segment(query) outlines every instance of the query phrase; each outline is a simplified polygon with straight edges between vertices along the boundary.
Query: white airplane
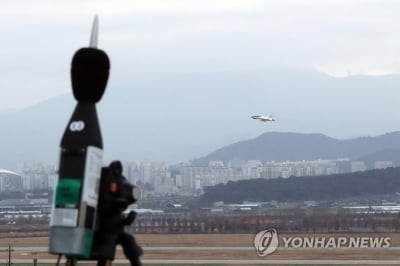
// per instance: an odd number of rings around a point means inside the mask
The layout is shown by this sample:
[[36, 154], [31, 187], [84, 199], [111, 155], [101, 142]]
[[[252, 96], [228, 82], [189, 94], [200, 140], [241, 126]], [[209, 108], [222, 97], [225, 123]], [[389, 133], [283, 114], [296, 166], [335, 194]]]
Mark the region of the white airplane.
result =
[[252, 119], [258, 120], [264, 122], [275, 121], [274, 116], [274, 114], [270, 114], [269, 116], [265, 116], [261, 115], [251, 116]]

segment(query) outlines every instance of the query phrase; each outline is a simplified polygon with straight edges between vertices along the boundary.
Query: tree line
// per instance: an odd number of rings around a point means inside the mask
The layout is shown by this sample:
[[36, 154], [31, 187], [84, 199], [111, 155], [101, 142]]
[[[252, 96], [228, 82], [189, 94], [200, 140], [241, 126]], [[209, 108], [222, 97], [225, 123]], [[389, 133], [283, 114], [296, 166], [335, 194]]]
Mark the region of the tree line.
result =
[[361, 172], [323, 176], [279, 178], [271, 179], [256, 179], [236, 181], [231, 181], [225, 184], [218, 184], [214, 186], [204, 188], [204, 194], [199, 198], [199, 203], [204, 206], [210, 206], [213, 202], [222, 201], [225, 203], [242, 203], [243, 201], [262, 202], [270, 201], [287, 202], [291, 202], [313, 200], [321, 201], [326, 200], [338, 200], [353, 197], [389, 194], [400, 192], [400, 167], [394, 168], [378, 169]]

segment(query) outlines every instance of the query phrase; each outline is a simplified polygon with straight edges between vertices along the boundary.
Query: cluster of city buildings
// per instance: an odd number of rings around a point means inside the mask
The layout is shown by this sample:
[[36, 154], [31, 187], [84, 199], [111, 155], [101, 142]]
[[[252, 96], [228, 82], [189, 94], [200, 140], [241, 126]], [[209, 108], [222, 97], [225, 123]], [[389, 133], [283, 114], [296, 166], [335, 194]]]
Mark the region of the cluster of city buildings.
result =
[[[366, 163], [363, 161], [352, 161], [351, 164], [351, 172], [353, 172], [364, 171], [368, 169]], [[392, 161], [375, 161], [374, 164], [374, 169], [382, 169], [394, 166]]]
[[205, 186], [212, 186], [221, 183], [226, 183], [230, 181], [234, 181], [258, 178], [274, 178], [281, 177], [286, 178], [292, 176], [302, 176], [325, 175], [338, 173], [338, 168], [334, 161], [321, 160], [315, 161], [287, 162], [282, 163], [272, 162], [262, 163], [258, 160], [251, 160], [247, 161], [237, 160], [233, 160], [226, 163], [219, 161], [211, 161], [206, 165], [196, 165], [189, 162], [179, 164], [172, 168], [166, 164], [158, 163], [130, 162], [124, 163], [124, 174], [131, 183], [144, 187], [146, 191], [157, 193], [169, 193], [202, 191]]
[[[175, 177], [176, 185], [181, 188], [192, 190], [201, 190], [206, 186], [212, 186], [221, 183], [225, 183], [232, 181], [260, 178], [268, 179], [281, 177], [286, 178], [293, 176], [315, 176], [328, 175], [349, 172], [366, 171], [367, 167], [366, 163], [362, 161], [350, 161], [346, 159], [338, 160], [321, 160], [305, 161], [269, 162], [263, 163], [259, 160], [239, 161], [241, 160], [229, 161], [226, 165], [221, 161], [212, 161], [206, 166], [197, 166], [189, 164], [181, 164], [180, 169], [180, 174]], [[392, 161], [376, 161], [374, 165], [375, 170], [394, 166]]]
[[234, 161], [229, 161], [226, 165], [221, 161], [212, 161], [206, 166], [197, 166], [189, 164], [182, 164], [180, 167], [180, 174], [176, 176], [176, 184], [184, 189], [195, 190], [201, 190], [206, 186], [212, 186], [221, 183], [226, 183], [230, 181], [234, 181], [250, 179], [263, 178], [268, 179], [281, 177], [286, 178], [293, 176], [307, 176], [326, 175], [340, 173], [335, 161], [326, 160], [286, 162], [269, 162], [263, 163], [258, 160], [254, 160], [244, 161], [236, 160]]
[[53, 188], [58, 176], [55, 166], [47, 165], [40, 163], [35, 163], [31, 164], [24, 164], [20, 166], [16, 173], [8, 170], [0, 169], [0, 192], [19, 192], [24, 191], [45, 190], [51, 188]]
[[[129, 162], [124, 162], [124, 174], [128, 181], [139, 186], [145, 193], [153, 193], [168, 194], [190, 192], [196, 191], [201, 193], [204, 187], [232, 181], [260, 178], [268, 179], [281, 177], [286, 178], [293, 176], [315, 176], [335, 174], [345, 172], [354, 172], [367, 170], [367, 166], [365, 162], [360, 161], [338, 160], [316, 160], [312, 161], [262, 162], [258, 160], [251, 160], [247, 161], [239, 160], [232, 160], [226, 163], [219, 161], [211, 161], [206, 165], [195, 165], [189, 162], [179, 164], [172, 167], [164, 163], [146, 162], [133, 161]], [[0, 192], [7, 191], [28, 191], [54, 188], [57, 177], [57, 171], [56, 166], [39, 163], [34, 163], [30, 164], [24, 164], [19, 167], [18, 173], [5, 170], [0, 170]], [[392, 161], [376, 161], [374, 167], [377, 168], [385, 168], [394, 166]], [[346, 170], [340, 169], [344, 162], [348, 166]]]

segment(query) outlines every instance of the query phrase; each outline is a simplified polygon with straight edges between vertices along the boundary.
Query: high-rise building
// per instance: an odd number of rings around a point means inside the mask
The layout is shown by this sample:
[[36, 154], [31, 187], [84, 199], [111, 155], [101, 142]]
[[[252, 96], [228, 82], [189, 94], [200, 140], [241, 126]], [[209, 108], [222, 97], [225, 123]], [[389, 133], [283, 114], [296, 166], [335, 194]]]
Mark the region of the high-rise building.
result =
[[7, 170], [1, 169], [0, 170], [0, 191], [3, 192], [21, 191], [23, 188], [22, 177], [16, 173]]
[[352, 161], [351, 164], [351, 172], [365, 171], [367, 169], [366, 166], [365, 162], [361, 161]]
[[374, 168], [377, 169], [382, 169], [390, 167], [393, 167], [393, 162], [391, 161], [375, 161]]

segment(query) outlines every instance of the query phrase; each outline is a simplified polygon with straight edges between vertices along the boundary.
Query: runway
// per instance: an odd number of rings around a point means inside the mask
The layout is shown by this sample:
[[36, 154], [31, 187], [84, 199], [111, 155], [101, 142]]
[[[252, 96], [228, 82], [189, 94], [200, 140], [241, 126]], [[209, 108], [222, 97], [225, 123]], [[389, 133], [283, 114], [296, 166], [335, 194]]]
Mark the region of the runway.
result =
[[[142, 259], [144, 265], [148, 264], [155, 265], [166, 265], [170, 264], [177, 265], [400, 265], [400, 260], [385, 260], [379, 259], [363, 260], [339, 259], [335, 260], [329, 259], [281, 259], [272, 259], [268, 256], [264, 257], [259, 257], [255, 256], [254, 259], [191, 259], [185, 258], [179, 259]], [[254, 247], [245, 246], [231, 247], [219, 246], [215, 247], [211, 246], [180, 246], [172, 247], [168, 246], [166, 247], [143, 247], [144, 251], [199, 251], [254, 251]], [[37, 255], [49, 252], [47, 246], [31, 246], [27, 247], [12, 247], [12, 254], [17, 256], [19, 258], [12, 259], [12, 263], [25, 263], [30, 264]], [[41, 258], [37, 259], [38, 265], [45, 264], [55, 264], [57, 259]], [[277, 250], [286, 251], [301, 250], [308, 251], [312, 250], [309, 248], [297, 249], [289, 248], [280, 248]], [[400, 247], [391, 247], [389, 248], [374, 249], [374, 250], [399, 251]], [[114, 265], [129, 263], [124, 259], [118, 259], [114, 260]], [[365, 249], [355, 248], [351, 249], [347, 248], [337, 248], [333, 250], [367, 250]], [[93, 261], [79, 261], [79, 264], [88, 264], [93, 263]], [[4, 248], [0, 250], [1, 253], [8, 252], [8, 248]], [[7, 263], [8, 259], [0, 259], [0, 263]], [[65, 259], [61, 259], [61, 265], [65, 264]], [[314, 250], [323, 250], [321, 249], [311, 249]], [[20, 257], [26, 256], [25, 259]]]
[[[165, 265], [171, 264], [178, 265], [289, 265], [305, 265], [303, 264], [312, 265], [398, 265], [400, 262], [400, 260], [270, 260], [266, 259], [264, 260], [231, 260], [227, 259], [223, 260], [195, 260], [161, 259], [146, 259], [141, 261], [144, 265], [148, 264]], [[39, 265], [44, 264], [55, 264], [57, 259], [40, 259], [36, 261]], [[32, 263], [33, 259], [12, 259], [12, 263]], [[113, 261], [114, 264], [128, 264], [129, 262], [123, 259], [118, 259]], [[93, 261], [79, 261], [79, 264], [87, 264], [94, 263]], [[0, 263], [7, 263], [9, 260], [1, 259]], [[65, 263], [65, 258], [60, 261], [61, 265]]]
[[[242, 246], [236, 247], [214, 246], [204, 247], [206, 246], [200, 246], [184, 247], [180, 246], [172, 247], [168, 246], [166, 247], [142, 247], [144, 251], [180, 251], [178, 250], [187, 251], [205, 251], [209, 250], [211, 251], [215, 250], [224, 251], [255, 251], [254, 247], [246, 247]], [[336, 251], [344, 250], [349, 251], [363, 251], [372, 250], [377, 251], [381, 250], [390, 251], [396, 251], [400, 250], [400, 247], [376, 248], [348, 248], [345, 247], [341, 248], [329, 248], [329, 250]], [[43, 246], [41, 247], [35, 247], [12, 247], [13, 252], [22, 253], [29, 253], [48, 252], [48, 247]], [[281, 247], [276, 250], [279, 251], [309, 251], [328, 250], [325, 248], [287, 248]], [[8, 248], [0, 249], [0, 252], [8, 252]], [[117, 250], [123, 250], [118, 245]]]

